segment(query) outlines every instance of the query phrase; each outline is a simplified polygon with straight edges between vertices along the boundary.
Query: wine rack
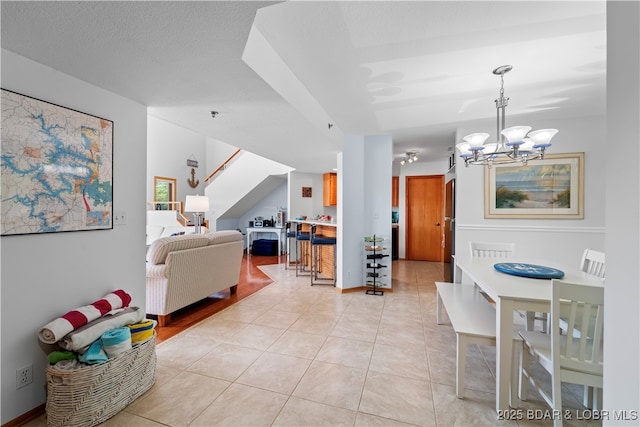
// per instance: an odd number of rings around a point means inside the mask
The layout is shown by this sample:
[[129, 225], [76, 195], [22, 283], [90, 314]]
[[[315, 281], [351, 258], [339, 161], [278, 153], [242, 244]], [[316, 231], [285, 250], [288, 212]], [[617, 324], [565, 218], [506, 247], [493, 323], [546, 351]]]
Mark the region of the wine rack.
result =
[[390, 243], [389, 239], [384, 237], [373, 235], [364, 238], [365, 270], [365, 275], [364, 279], [367, 289], [365, 294], [380, 295], [384, 295], [384, 289], [391, 290], [391, 272]]

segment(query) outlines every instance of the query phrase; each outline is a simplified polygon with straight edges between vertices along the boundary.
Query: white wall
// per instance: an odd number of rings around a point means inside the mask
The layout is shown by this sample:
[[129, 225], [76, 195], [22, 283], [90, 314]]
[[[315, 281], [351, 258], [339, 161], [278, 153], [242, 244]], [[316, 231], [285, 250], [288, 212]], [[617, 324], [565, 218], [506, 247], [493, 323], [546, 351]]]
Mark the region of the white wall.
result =
[[206, 158], [207, 170], [206, 177], [221, 165], [238, 150], [238, 148], [218, 140], [210, 137], [206, 137]]
[[[606, 234], [607, 274], [605, 290], [604, 409], [611, 411], [636, 411], [636, 418], [640, 410], [640, 312], [638, 308], [640, 304], [640, 175], [639, 171], [640, 153], [640, 2], [607, 2], [607, 98], [607, 134], [603, 144], [612, 152], [601, 157], [606, 163], [597, 169], [606, 169], [606, 198], [600, 199], [606, 210]], [[638, 425], [639, 420], [630, 418], [626, 420], [609, 419], [602, 425]]]
[[[147, 201], [154, 201], [154, 176], [175, 178], [177, 184], [176, 193], [177, 201], [185, 201], [187, 195], [204, 195], [205, 178], [211, 171], [207, 164], [207, 149], [206, 140], [204, 136], [184, 128], [148, 115], [147, 124], [148, 143], [147, 148]], [[194, 168], [196, 181], [200, 184], [195, 188], [191, 187], [188, 182], [191, 178], [191, 167], [186, 165], [189, 158], [198, 160], [198, 167]]]
[[[276, 214], [281, 207], [286, 207], [287, 201], [287, 183], [286, 181], [270, 193], [260, 200], [250, 209], [238, 219], [238, 226], [242, 231], [244, 233], [250, 221], [254, 220], [256, 217], [261, 216], [266, 219], [276, 218]], [[271, 234], [252, 234], [252, 239], [267, 238], [275, 238], [275, 235]]]
[[[306, 215], [308, 219], [312, 219], [319, 215], [327, 214], [331, 215], [335, 215], [336, 207], [323, 207], [323, 174], [302, 173], [294, 171], [289, 173], [289, 200], [288, 205], [289, 209], [288, 213], [290, 219]], [[312, 197], [302, 197], [302, 187], [312, 187]]]
[[[145, 204], [147, 117], [144, 106], [41, 65], [2, 49], [1, 87], [114, 121], [113, 209], [127, 213], [127, 224], [110, 230], [11, 236], [1, 237], [1, 282], [2, 290], [1, 311], [1, 420], [3, 424], [45, 403], [45, 383], [46, 352], [38, 345], [37, 332], [43, 325], [74, 308], [88, 304], [118, 288], [126, 289], [133, 297], [133, 305], [145, 307]], [[15, 371], [29, 363], [33, 364], [34, 384], [15, 390]]]
[[[527, 121], [534, 128], [550, 127], [560, 129], [554, 138], [550, 153], [577, 152], [585, 152], [584, 177], [584, 219], [484, 219], [484, 167], [478, 166], [465, 167], [463, 161], [457, 157], [456, 174], [456, 255], [468, 256], [468, 242], [474, 240], [478, 241], [511, 242], [516, 243], [516, 255], [528, 258], [539, 258], [552, 259], [562, 264], [578, 266], [583, 250], [588, 247], [598, 250], [604, 250], [605, 214], [604, 194], [605, 188], [605, 171], [601, 164], [606, 155], [605, 151], [606, 129], [605, 117], [588, 117], [579, 119], [539, 123]], [[470, 133], [472, 129], [459, 129], [459, 135]]]

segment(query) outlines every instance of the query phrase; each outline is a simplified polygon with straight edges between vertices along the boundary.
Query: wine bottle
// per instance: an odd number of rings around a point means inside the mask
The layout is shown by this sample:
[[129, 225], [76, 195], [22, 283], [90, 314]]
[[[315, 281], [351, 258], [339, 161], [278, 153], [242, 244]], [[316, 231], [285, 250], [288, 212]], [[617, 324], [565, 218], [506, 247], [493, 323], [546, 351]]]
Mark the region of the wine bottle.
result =
[[377, 263], [367, 263], [367, 268], [384, 268], [387, 266]]
[[366, 256], [368, 260], [369, 259], [379, 259], [390, 256], [387, 254], [370, 254]]
[[379, 237], [373, 236], [370, 237], [368, 236], [364, 238], [365, 242], [381, 242], [385, 239]]
[[366, 276], [369, 277], [374, 277], [379, 278], [388, 276], [386, 274], [370, 272], [368, 272]]

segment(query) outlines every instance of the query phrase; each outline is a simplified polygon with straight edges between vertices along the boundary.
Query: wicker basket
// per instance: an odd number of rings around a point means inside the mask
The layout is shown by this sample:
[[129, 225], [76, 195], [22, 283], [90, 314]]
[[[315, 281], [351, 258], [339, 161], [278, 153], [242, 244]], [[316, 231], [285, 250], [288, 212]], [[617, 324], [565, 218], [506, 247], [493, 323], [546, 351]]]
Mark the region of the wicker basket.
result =
[[47, 391], [46, 414], [48, 426], [94, 426], [103, 422], [116, 414], [149, 389], [155, 381], [156, 356], [154, 335], [152, 339], [133, 347], [120, 355], [101, 364], [91, 365], [75, 370], [59, 370], [51, 366], [47, 368]]

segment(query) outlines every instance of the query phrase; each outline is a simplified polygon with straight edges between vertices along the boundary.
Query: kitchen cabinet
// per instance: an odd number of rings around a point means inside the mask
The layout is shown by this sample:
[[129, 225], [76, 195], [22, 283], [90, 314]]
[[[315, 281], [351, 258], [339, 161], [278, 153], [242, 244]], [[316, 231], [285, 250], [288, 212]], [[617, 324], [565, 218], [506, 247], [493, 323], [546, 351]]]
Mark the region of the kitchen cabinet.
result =
[[332, 172], [330, 173], [325, 173], [323, 176], [323, 206], [337, 206], [337, 173]]
[[399, 177], [397, 176], [393, 176], [392, 179], [392, 207], [398, 207], [399, 205]]

